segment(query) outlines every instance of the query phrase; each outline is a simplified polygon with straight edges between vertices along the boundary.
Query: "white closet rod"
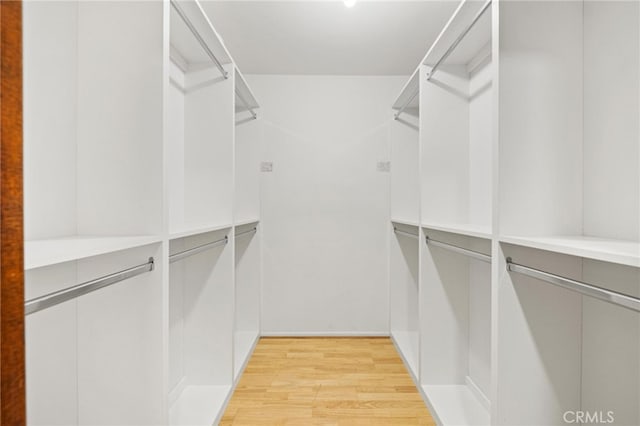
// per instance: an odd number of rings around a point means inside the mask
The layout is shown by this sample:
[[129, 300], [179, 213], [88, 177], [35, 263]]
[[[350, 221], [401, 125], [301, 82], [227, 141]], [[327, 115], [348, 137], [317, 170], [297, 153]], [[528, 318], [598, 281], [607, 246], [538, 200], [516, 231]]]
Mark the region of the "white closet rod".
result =
[[605, 289], [585, 283], [522, 265], [514, 263], [511, 258], [507, 258], [507, 270], [511, 272], [516, 272], [575, 292], [629, 309], [635, 311], [640, 312], [640, 299], [632, 296], [610, 290]]
[[475, 251], [467, 249], [454, 245], [433, 239], [426, 235], [426, 243], [447, 250], [470, 257], [487, 263], [491, 263], [491, 256]]
[[236, 96], [240, 99], [241, 102], [245, 107], [251, 114], [253, 119], [257, 119], [257, 115], [254, 110], [242, 96], [236, 89], [235, 92]]
[[250, 234], [256, 233], [257, 231], [257, 227], [255, 227], [251, 229], [250, 230], [235, 234], [235, 236], [236, 238]]
[[200, 253], [204, 251], [218, 246], [227, 244], [228, 240], [227, 235], [222, 239], [218, 240], [208, 243], [189, 249], [173, 254], [169, 256], [169, 262], [172, 263], [183, 259], [190, 256]]
[[395, 233], [410, 237], [418, 239], [420, 237], [416, 234], [400, 230], [400, 229], [394, 227], [394, 231]]
[[170, 3], [175, 10], [194, 36], [198, 42], [217, 67], [225, 79], [229, 79], [228, 72], [224, 68], [222, 64], [211, 50], [208, 45], [201, 36], [195, 27], [177, 3], [177, 2], [172, 0]]
[[26, 301], [24, 307], [25, 315], [31, 314], [100, 289], [144, 273], [153, 271], [154, 267], [154, 260], [152, 256], [146, 263], [136, 266], [111, 274], [82, 283], [65, 289], [54, 292]]
[[483, 5], [479, 12], [475, 16], [473, 20], [455, 40], [452, 44], [435, 64], [427, 74], [427, 81], [430, 80], [435, 73], [438, 68], [448, 57], [455, 49], [482, 16], [491, 4], [493, 0], [487, 0]]

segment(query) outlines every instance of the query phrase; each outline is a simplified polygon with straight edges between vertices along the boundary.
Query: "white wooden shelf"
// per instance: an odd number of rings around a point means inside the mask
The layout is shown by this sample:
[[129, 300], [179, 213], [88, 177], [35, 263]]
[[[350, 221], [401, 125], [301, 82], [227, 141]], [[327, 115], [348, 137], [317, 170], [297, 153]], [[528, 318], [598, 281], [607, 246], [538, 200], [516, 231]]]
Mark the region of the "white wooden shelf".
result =
[[638, 242], [580, 236], [556, 236], [534, 237], [504, 236], [500, 238], [500, 242], [512, 244], [521, 246], [590, 259], [613, 263], [636, 267], [640, 267], [640, 243]]
[[25, 270], [38, 268], [115, 252], [161, 242], [160, 236], [120, 236], [114, 237], [92, 236], [72, 236], [61, 238], [25, 241]]
[[[205, 64], [211, 67], [212, 60], [202, 45], [196, 38], [189, 27], [190, 24], [200, 36], [202, 41], [221, 64], [225, 65], [233, 62], [232, 58], [219, 35], [216, 31], [199, 3], [195, 1], [182, 1], [172, 0], [171, 17], [170, 45], [172, 49], [171, 56], [174, 61], [185, 72], [195, 68], [201, 68]], [[189, 23], [185, 22], [176, 9], [180, 10]]]
[[228, 385], [215, 386], [211, 385], [201, 385], [197, 386], [187, 386], [182, 392], [180, 396], [173, 404], [170, 411], [170, 425], [175, 426], [182, 425], [187, 426], [209, 426], [213, 424], [217, 424], [222, 413], [222, 409], [231, 393], [232, 387]]
[[235, 227], [239, 227], [248, 225], [253, 224], [257, 224], [261, 221], [260, 220], [259, 218], [252, 218], [248, 219], [245, 219], [237, 221], [234, 224]]
[[236, 113], [240, 112], [244, 112], [248, 110], [248, 108], [255, 109], [259, 108], [259, 105], [254, 95], [241, 72], [236, 68], [235, 71], [235, 98], [236, 96], [235, 111]]
[[432, 413], [437, 423], [445, 426], [454, 425], [458, 426], [467, 425], [490, 425], [490, 417], [489, 412], [483, 405], [469, 387], [465, 385], [424, 385], [422, 389]]
[[236, 331], [234, 334], [234, 380], [238, 380], [240, 375], [246, 366], [255, 347], [259, 338], [259, 332], [257, 331]]
[[192, 228], [181, 230], [171, 232], [169, 239], [173, 240], [186, 237], [203, 234], [216, 231], [232, 228], [233, 224], [225, 223], [224, 224], [212, 225], [205, 226]]
[[418, 228], [420, 227], [420, 223], [417, 221], [406, 219], [402, 219], [392, 218], [391, 221], [392, 223], [402, 225], [410, 226]]
[[417, 95], [419, 88], [420, 67], [418, 67], [411, 76], [398, 95], [392, 106], [392, 109], [399, 110], [406, 105], [407, 109], [419, 109], [419, 95]]
[[[428, 51], [421, 63], [428, 66], [432, 66], [441, 58], [454, 42], [472, 22], [476, 15], [482, 7], [484, 2], [468, 0], [461, 3]], [[446, 64], [467, 65], [473, 66], [474, 59], [478, 58], [479, 52], [485, 51], [485, 46], [489, 45], [491, 37], [491, 12], [487, 10], [455, 49], [446, 59]], [[490, 48], [488, 52], [490, 55]]]
[[420, 225], [424, 228], [467, 236], [478, 238], [488, 239], [492, 239], [492, 233], [490, 228], [485, 226], [473, 224], [448, 224], [440, 223], [424, 222]]
[[398, 351], [413, 378], [417, 378], [419, 373], [418, 368], [418, 360], [419, 356], [418, 351], [418, 342], [419, 336], [417, 331], [413, 332], [409, 331], [392, 331], [391, 334], [392, 339], [395, 344]]

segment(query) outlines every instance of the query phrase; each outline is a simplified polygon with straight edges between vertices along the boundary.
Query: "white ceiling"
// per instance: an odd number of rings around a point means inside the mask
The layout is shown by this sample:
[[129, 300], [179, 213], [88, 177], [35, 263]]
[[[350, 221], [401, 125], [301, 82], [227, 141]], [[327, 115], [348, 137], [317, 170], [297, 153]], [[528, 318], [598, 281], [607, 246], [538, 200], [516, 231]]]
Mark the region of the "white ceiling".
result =
[[347, 8], [342, 1], [306, 1], [302, 0], [276, 1], [210, 1], [204, 0], [201, 4], [244, 74], [398, 75], [408, 75], [414, 70], [457, 6], [457, 1], [360, 1], [352, 8]]

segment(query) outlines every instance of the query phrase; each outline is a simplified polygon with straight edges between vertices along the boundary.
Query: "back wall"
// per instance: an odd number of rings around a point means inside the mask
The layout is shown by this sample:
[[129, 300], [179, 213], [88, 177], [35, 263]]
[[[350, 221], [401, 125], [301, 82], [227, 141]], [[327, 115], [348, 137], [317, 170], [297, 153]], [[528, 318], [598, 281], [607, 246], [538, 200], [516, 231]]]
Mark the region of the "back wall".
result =
[[263, 130], [262, 160], [272, 163], [272, 171], [261, 173], [261, 218], [263, 237], [263, 277], [262, 330], [264, 335], [294, 335], [389, 334], [388, 295], [389, 179], [389, 173], [378, 170], [378, 163], [389, 160], [389, 125], [392, 118], [390, 105], [406, 80], [405, 76], [394, 77], [250, 75], [247, 79], [261, 105], [260, 118]]

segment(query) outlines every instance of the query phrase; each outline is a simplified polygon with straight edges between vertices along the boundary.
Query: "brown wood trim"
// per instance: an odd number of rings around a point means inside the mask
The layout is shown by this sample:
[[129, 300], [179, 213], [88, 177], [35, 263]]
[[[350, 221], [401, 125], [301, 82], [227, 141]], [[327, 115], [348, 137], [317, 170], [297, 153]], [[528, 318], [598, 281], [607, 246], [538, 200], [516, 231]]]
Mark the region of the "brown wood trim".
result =
[[22, 3], [18, 0], [0, 0], [0, 83], [1, 89], [0, 112], [0, 295], [0, 387], [1, 425], [22, 425], [26, 424], [24, 329], [24, 282], [23, 259], [23, 185], [22, 154], [23, 133], [22, 106]]

